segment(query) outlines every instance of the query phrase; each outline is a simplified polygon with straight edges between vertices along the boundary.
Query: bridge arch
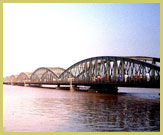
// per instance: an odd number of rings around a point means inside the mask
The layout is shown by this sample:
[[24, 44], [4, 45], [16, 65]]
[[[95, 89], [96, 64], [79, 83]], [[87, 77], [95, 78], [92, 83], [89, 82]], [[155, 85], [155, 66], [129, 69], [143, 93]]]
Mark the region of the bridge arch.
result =
[[17, 77], [17, 78], [16, 82], [20, 82], [29, 81], [30, 77], [32, 73], [27, 72], [24, 72], [20, 73]]
[[17, 75], [12, 75], [8, 77], [7, 76], [6, 81], [7, 83], [11, 83], [11, 84], [15, 83], [17, 79]]
[[148, 73], [149, 75], [149, 77], [153, 79], [159, 79], [160, 77], [160, 67], [156, 65], [149, 63], [147, 63], [143, 61], [137, 60], [138, 58], [135, 59], [127, 57], [106, 56], [105, 56], [101, 56], [97, 57], [94, 57], [82, 60], [76, 63], [71, 66], [60, 75], [61, 80], [66, 80], [71, 77], [72, 77], [76, 80], [95, 81], [99, 75], [103, 80], [108, 81], [118, 81], [118, 76], [122, 75], [121, 76], [121, 80], [124, 80], [126, 75], [128, 76], [129, 80], [134, 80], [134, 75], [137, 74], [139, 78], [141, 76], [145, 79]]
[[65, 69], [60, 67], [50, 67], [47, 69], [49, 69], [55, 73], [58, 77], [65, 71]]
[[30, 81], [43, 81], [44, 82], [49, 81], [53, 81], [58, 80], [61, 73], [65, 71], [63, 68], [58, 67], [50, 68], [45, 67], [41, 67], [37, 69], [32, 73], [32, 74], [30, 78]]
[[9, 81], [10, 83], [10, 76], [8, 76], [4, 78], [3, 81], [4, 82], [8, 83]]

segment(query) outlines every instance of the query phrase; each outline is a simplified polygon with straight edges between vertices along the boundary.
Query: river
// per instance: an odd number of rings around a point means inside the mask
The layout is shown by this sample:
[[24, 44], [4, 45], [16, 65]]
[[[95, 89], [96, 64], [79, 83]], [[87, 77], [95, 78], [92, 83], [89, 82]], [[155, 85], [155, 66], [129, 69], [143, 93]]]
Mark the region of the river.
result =
[[79, 91], [71, 92], [67, 90], [60, 90], [44, 88], [26, 87], [17, 86], [3, 85], [3, 126], [4, 132], [125, 132], [142, 132], [146, 131], [155, 132], [160, 132], [160, 98], [159, 94], [161, 89], [128, 88], [119, 88], [119, 94], [112, 95], [110, 94], [103, 94], [97, 93], [83, 92]]

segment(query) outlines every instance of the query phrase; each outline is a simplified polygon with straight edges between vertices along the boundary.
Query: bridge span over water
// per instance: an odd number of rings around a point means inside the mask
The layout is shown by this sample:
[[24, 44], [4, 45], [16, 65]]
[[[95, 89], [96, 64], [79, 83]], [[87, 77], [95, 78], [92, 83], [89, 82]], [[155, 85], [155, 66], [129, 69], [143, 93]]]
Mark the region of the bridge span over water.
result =
[[65, 69], [57, 67], [53, 68], [49, 68], [43, 67], [37, 69], [32, 73], [22, 73], [16, 76], [13, 75], [9, 77], [4, 78], [3, 84], [22, 85], [27, 84], [30, 86], [53, 85], [70, 85], [70, 83], [75, 87], [79, 86], [77, 85], [91, 86], [92, 89], [98, 89], [102, 91], [110, 91], [115, 90], [119, 87], [139, 87], [156, 88], [160, 88], [160, 59], [158, 58], [138, 56], [125, 56], [121, 57], [111, 56], [101, 56], [99, 57], [94, 57], [82, 60]]

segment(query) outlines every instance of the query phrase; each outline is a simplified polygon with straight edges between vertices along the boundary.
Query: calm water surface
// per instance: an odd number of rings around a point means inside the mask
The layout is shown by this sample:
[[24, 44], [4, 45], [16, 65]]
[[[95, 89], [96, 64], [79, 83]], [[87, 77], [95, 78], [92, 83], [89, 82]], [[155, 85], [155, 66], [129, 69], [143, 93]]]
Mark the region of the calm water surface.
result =
[[4, 85], [3, 88], [3, 122], [4, 132], [97, 132], [110, 131], [115, 132], [122, 131], [132, 131], [136, 132], [151, 131], [157, 132], [160, 131], [160, 98], [158, 94], [160, 91], [160, 89], [145, 89], [119, 88], [119, 94], [117, 95], [104, 94], [83, 92], [70, 92], [67, 90], [59, 90], [43, 88], [35, 88], [15, 86], [10, 86]]

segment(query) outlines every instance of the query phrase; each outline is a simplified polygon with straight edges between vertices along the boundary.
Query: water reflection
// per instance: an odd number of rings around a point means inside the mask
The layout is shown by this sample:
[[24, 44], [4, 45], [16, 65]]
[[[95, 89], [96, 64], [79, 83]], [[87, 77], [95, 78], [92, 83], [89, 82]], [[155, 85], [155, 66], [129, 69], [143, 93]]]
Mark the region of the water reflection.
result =
[[70, 131], [82, 132], [95, 131], [93, 132], [104, 131], [160, 131], [160, 104], [159, 97], [151, 99], [147, 98], [142, 98], [142, 96], [138, 96], [135, 94], [120, 94], [116, 95], [102, 94], [82, 92], [71, 92], [63, 90], [54, 90], [34, 88], [29, 88], [13, 86], [4, 86], [4, 127], [5, 131], [29, 131], [34, 132], [38, 131], [49, 132], [72, 132]]

